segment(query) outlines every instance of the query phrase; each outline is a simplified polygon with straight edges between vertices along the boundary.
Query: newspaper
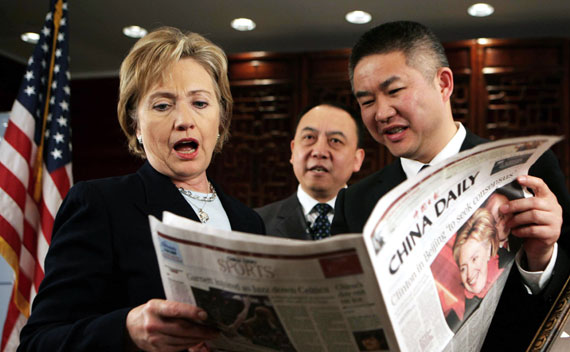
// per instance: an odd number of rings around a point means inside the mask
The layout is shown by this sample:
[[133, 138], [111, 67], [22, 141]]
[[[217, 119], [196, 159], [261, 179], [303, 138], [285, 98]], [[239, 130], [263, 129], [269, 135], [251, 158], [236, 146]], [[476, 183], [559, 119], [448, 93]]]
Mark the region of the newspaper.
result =
[[[318, 241], [303, 241], [220, 230], [165, 212], [162, 221], [150, 216], [151, 229], [167, 299], [196, 305], [208, 311], [208, 323], [218, 328], [222, 334], [211, 345], [217, 349], [231, 351], [479, 351], [519, 245], [505, 226], [506, 220], [496, 212], [502, 201], [530, 195], [515, 182], [516, 176], [525, 174], [537, 158], [561, 138], [548, 135], [509, 139], [483, 144], [430, 167], [400, 185], [380, 199], [368, 220], [362, 234], [349, 234]], [[484, 233], [475, 238], [474, 232]]]

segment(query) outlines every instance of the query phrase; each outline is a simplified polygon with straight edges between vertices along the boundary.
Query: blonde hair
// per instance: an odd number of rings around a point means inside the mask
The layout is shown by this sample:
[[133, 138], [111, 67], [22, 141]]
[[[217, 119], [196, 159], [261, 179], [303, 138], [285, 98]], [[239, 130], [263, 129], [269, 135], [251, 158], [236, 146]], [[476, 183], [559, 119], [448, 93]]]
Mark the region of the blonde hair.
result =
[[136, 133], [138, 122], [136, 108], [141, 98], [158, 82], [162, 81], [171, 66], [183, 58], [191, 58], [200, 64], [208, 73], [213, 80], [215, 91], [220, 107], [220, 119], [219, 136], [214, 152], [220, 152], [224, 143], [229, 137], [229, 129], [231, 118], [233, 100], [231, 95], [229, 82], [227, 74], [227, 58], [223, 50], [199, 34], [190, 32], [184, 33], [173, 27], [162, 27], [150, 33], [136, 42], [122, 63], [120, 71], [120, 90], [117, 110], [119, 123], [128, 141], [128, 146], [131, 153], [142, 158], [146, 158], [143, 147], [137, 142]]
[[472, 238], [480, 242], [488, 242], [491, 247], [490, 257], [496, 256], [498, 250], [499, 242], [497, 231], [494, 218], [491, 212], [484, 208], [478, 208], [475, 212], [459, 230], [453, 247], [453, 255], [456, 262], [459, 266], [459, 253], [462, 246], [468, 240]]

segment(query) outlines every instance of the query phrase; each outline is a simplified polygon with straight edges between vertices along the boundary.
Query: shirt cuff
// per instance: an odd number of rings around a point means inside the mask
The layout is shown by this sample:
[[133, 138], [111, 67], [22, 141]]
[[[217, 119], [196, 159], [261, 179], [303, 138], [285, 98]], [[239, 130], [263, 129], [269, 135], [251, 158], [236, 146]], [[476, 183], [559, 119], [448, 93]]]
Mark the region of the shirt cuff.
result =
[[548, 282], [552, 274], [557, 257], [558, 245], [559, 244], [555, 243], [553, 253], [551, 258], [546, 268], [542, 271], [527, 271], [522, 268], [521, 261], [522, 257], [524, 253], [524, 249], [521, 247], [517, 253], [515, 258], [515, 262], [518, 270], [522, 277], [523, 282], [529, 294], [534, 295], [539, 294]]

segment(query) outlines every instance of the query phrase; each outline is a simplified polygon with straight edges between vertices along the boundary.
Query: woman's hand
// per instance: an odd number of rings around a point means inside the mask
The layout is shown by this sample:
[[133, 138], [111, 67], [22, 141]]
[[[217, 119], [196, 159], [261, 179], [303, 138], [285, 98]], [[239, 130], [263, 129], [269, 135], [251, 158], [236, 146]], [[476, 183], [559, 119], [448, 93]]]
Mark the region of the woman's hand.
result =
[[206, 320], [207, 316], [205, 311], [193, 305], [158, 299], [153, 299], [144, 304], [133, 309], [127, 314], [126, 325], [133, 347], [147, 351], [157, 351], [174, 352], [193, 348], [205, 341], [215, 338], [218, 334], [216, 329], [204, 326], [196, 322]]
[[500, 210], [503, 214], [512, 213], [513, 217], [509, 222], [512, 234], [518, 237], [523, 238], [524, 242], [523, 246], [527, 257], [528, 266], [528, 270], [533, 271], [541, 271], [545, 269], [549, 262], [553, 254], [554, 244], [560, 236], [562, 223], [562, 209], [558, 202], [556, 197], [541, 178], [530, 176], [520, 176], [516, 179], [521, 185], [532, 189], [535, 197], [517, 199], [513, 200], [508, 203], [501, 206]]

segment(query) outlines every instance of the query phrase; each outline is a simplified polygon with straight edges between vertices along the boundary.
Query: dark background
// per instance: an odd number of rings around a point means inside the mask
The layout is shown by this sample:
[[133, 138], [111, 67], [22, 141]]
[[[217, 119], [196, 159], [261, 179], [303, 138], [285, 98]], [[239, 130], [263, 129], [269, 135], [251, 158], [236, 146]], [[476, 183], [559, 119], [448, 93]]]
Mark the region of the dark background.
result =
[[[207, 173], [228, 192], [254, 208], [291, 195], [297, 185], [290, 163], [290, 142], [292, 138], [295, 119], [304, 106], [326, 100], [334, 100], [357, 107], [351, 92], [347, 74], [349, 48], [330, 51], [293, 53], [255, 52], [229, 55], [229, 74], [235, 103], [231, 129], [232, 137], [221, 154], [215, 157]], [[489, 39], [485, 42], [470, 40], [444, 43], [455, 76], [455, 88], [452, 100], [454, 117], [474, 132], [489, 139], [536, 134], [551, 134], [568, 136], [570, 115], [570, 86], [568, 74], [570, 67], [570, 45], [567, 39]], [[125, 139], [117, 121], [116, 106], [118, 99], [118, 77], [71, 79], [71, 105], [74, 181], [124, 174], [135, 171], [142, 162], [128, 154]], [[10, 111], [26, 67], [22, 64], [0, 56], [0, 111]], [[393, 160], [386, 149], [373, 141], [368, 135], [365, 142], [366, 157], [361, 171], [352, 177], [350, 184], [377, 170]], [[559, 159], [567, 180], [570, 173], [570, 145], [565, 138], [553, 148]]]

